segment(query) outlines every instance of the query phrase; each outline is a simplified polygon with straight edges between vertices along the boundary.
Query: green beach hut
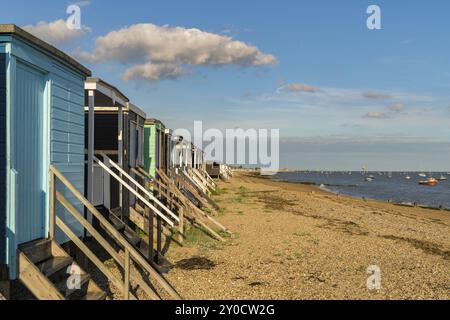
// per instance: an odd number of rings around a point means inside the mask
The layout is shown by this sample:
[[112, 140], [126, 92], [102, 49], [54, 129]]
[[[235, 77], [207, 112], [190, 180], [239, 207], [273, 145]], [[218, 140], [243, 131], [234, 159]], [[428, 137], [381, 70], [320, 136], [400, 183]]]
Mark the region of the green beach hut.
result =
[[157, 169], [167, 173], [170, 166], [170, 156], [171, 136], [170, 132], [160, 120], [154, 119], [146, 119], [144, 126], [144, 168], [152, 177], [156, 177]]

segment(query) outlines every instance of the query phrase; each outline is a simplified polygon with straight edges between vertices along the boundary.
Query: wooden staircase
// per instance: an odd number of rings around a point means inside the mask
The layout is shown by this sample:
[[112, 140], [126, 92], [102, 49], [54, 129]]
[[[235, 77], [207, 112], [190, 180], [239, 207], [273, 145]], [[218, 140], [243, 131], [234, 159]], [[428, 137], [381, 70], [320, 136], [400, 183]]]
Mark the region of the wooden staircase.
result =
[[76, 264], [72, 258], [54, 241], [50, 239], [41, 239], [20, 246], [18, 251], [19, 263], [19, 279], [31, 292], [38, 300], [106, 300], [106, 294], [91, 278], [89, 274]]
[[[164, 295], [177, 300], [181, 300], [181, 296], [161, 274], [146, 260], [125, 235], [126, 230], [116, 226], [109, 220], [73, 186], [67, 178], [55, 166], [50, 166], [50, 237], [54, 237], [56, 227], [66, 235], [72, 242], [107, 279], [112, 286], [123, 292], [123, 300], [137, 300], [136, 289], [142, 291], [148, 299], [159, 300], [163, 297], [157, 290], [163, 290]], [[81, 239], [71, 229], [56, 213], [55, 207], [58, 201], [72, 217], [81, 224], [91, 237], [114, 261], [121, 271], [119, 275], [112, 272], [89, 246]], [[107, 234], [106, 236], [85, 218], [83, 214], [68, 201], [62, 193], [56, 190], [57, 181], [66, 187], [75, 198], [79, 200]], [[64, 256], [59, 250], [55, 256]]]
[[[102, 206], [97, 208], [98, 210], [113, 227], [139, 252], [150, 262], [156, 253], [153, 249], [153, 255], [150, 251], [152, 250], [149, 245], [142, 237], [137, 234], [137, 232], [124, 222], [112, 211], [110, 211]], [[108, 231], [104, 228], [103, 228], [106, 232]]]

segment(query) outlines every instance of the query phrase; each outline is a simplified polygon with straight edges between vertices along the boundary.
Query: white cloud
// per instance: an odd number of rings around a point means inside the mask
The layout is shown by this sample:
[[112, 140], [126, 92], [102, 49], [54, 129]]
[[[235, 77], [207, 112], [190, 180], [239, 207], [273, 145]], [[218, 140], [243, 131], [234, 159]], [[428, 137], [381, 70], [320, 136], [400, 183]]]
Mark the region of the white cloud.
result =
[[91, 31], [90, 27], [83, 26], [78, 30], [69, 29], [66, 24], [66, 21], [61, 19], [51, 22], [47, 22], [43, 21], [39, 22], [35, 25], [27, 25], [22, 28], [27, 31], [41, 39], [51, 44], [55, 45], [59, 45], [68, 43], [82, 36]]
[[375, 91], [366, 91], [368, 92], [364, 92], [363, 95], [365, 98], [372, 99], [391, 99], [392, 97], [391, 95]]
[[387, 113], [376, 111], [371, 111], [373, 112], [368, 112], [365, 116], [365, 118], [376, 119], [385, 119], [389, 117], [385, 114]]
[[85, 7], [90, 5], [91, 3], [91, 1], [89, 0], [85, 0], [81, 1], [75, 2], [72, 4], [77, 5], [81, 7]]
[[[154, 78], [153, 74], [160, 74], [156, 78], [162, 79], [184, 74], [181, 70], [183, 65], [202, 66], [215, 66], [234, 65], [243, 67], [272, 65], [278, 62], [273, 55], [262, 53], [257, 47], [235, 40], [231, 37], [202, 31], [194, 28], [189, 29], [180, 27], [160, 26], [152, 24], [136, 24], [119, 30], [111, 32], [96, 39], [94, 51], [80, 53], [78, 58], [94, 63], [99, 63], [111, 61], [117, 61], [122, 63], [136, 65], [125, 71], [124, 78], [129, 80], [136, 78]], [[165, 69], [169, 74], [164, 74]], [[158, 67], [155, 65], [163, 65]]]
[[181, 76], [186, 74], [186, 72], [181, 66], [174, 64], [168, 64], [164, 63], [160, 64], [156, 64], [148, 63], [149, 64], [137, 65], [128, 69], [123, 76], [123, 80], [128, 81], [134, 79], [140, 79], [150, 81], [157, 81], [169, 79], [175, 79]]
[[404, 111], [405, 109], [405, 105], [401, 103], [398, 103], [390, 105], [387, 107], [390, 111], [399, 113]]
[[314, 86], [298, 83], [291, 83], [293, 84], [288, 84], [282, 87], [281, 90], [287, 92], [315, 92], [320, 91], [320, 88], [316, 86]]

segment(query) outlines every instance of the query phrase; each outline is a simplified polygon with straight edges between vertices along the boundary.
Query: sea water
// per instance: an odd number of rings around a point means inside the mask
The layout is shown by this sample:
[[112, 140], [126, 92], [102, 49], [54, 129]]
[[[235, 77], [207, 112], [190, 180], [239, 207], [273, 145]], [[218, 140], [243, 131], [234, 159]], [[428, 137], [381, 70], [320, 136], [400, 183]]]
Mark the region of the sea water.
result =
[[[395, 203], [406, 203], [422, 205], [432, 207], [441, 207], [450, 209], [450, 177], [447, 173], [436, 172], [426, 174], [439, 179], [442, 175], [448, 178], [449, 180], [445, 181], [440, 181], [435, 187], [419, 185], [419, 181], [426, 180], [429, 178], [420, 177], [417, 172], [341, 172], [310, 172], [300, 171], [298, 172], [282, 172], [277, 174], [274, 178], [284, 181], [299, 183], [313, 184], [333, 192], [358, 198], [362, 198], [387, 201], [391, 201]], [[374, 181], [365, 181], [370, 176], [374, 176]], [[407, 180], [405, 176], [410, 176], [412, 180]]]

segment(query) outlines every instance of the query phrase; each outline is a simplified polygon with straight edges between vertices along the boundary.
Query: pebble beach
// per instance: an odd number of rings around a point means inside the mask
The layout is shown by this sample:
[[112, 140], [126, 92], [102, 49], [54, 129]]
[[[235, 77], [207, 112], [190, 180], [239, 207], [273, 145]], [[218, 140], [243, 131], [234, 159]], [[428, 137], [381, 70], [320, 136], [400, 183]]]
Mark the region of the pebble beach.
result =
[[[185, 299], [272, 299], [278, 300], [343, 299], [450, 299], [450, 213], [446, 211], [404, 207], [383, 202], [355, 199], [326, 192], [315, 187], [271, 180], [250, 173], [239, 173], [228, 182], [221, 182], [214, 198], [221, 208], [217, 219], [234, 233], [223, 245], [191, 230], [183, 247], [172, 245], [167, 257], [175, 266], [166, 276]], [[377, 290], [368, 290], [367, 280], [370, 276], [367, 269], [373, 265], [380, 269], [381, 287]]]

